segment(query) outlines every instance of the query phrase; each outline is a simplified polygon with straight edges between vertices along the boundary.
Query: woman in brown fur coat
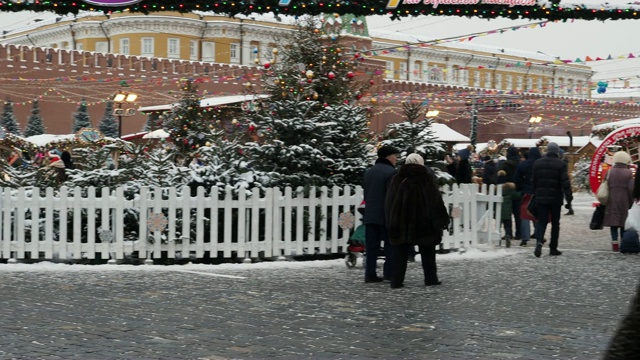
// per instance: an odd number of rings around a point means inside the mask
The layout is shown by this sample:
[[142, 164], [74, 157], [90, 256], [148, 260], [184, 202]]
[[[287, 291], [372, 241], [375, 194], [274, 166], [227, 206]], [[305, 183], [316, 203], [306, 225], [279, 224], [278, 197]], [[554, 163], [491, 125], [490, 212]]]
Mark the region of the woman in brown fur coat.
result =
[[424, 274], [424, 282], [426, 286], [441, 285], [437, 273], [435, 246], [441, 243], [443, 231], [449, 225], [449, 217], [437, 184], [437, 179], [425, 168], [423, 158], [417, 154], [411, 154], [407, 158], [405, 163], [391, 181], [386, 195], [385, 210], [389, 239], [392, 247], [391, 257], [392, 272], [391, 281], [391, 288], [403, 288], [409, 252], [415, 245], [419, 246]]

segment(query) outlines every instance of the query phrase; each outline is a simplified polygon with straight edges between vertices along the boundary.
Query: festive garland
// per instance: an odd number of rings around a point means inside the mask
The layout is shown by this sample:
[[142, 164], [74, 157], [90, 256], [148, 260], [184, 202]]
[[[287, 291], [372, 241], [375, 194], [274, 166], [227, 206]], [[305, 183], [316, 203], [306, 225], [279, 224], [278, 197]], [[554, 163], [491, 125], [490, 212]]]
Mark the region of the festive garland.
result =
[[[623, 8], [606, 7], [592, 8], [575, 4], [561, 5], [559, 0], [552, 0], [548, 3], [544, 2], [538, 4], [531, 1], [511, 1], [507, 0], [497, 1], [478, 0], [473, 5], [450, 5], [456, 1], [426, 1], [415, 4], [406, 4], [402, 1], [390, 0], [319, 1], [279, 0], [225, 1], [194, 0], [178, 2], [171, 0], [143, 0], [128, 6], [104, 6], [118, 1], [102, 1], [95, 5], [82, 1], [15, 1], [0, 1], [0, 11], [50, 11], [60, 14], [77, 13], [81, 11], [102, 11], [107, 13], [119, 10], [146, 13], [169, 11], [189, 12], [194, 11], [212, 11], [229, 15], [259, 13], [274, 13], [278, 15], [302, 16], [307, 14], [314, 15], [329, 13], [352, 14], [356, 16], [379, 15], [388, 15], [393, 18], [424, 15], [443, 16], [476, 17], [491, 19], [500, 17], [514, 19], [524, 18], [531, 19], [563, 20], [570, 19], [601, 20], [638, 19], [639, 14], [635, 7]], [[120, 4], [129, 4], [133, 1], [119, 1]]]

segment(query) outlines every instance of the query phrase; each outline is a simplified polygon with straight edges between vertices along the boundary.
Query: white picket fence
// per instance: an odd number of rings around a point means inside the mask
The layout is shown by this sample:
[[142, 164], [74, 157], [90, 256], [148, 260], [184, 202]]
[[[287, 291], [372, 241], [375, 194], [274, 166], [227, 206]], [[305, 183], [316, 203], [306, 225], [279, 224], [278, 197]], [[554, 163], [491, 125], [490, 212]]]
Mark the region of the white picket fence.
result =
[[[121, 187], [112, 192], [108, 188], [68, 189], [64, 187], [55, 194], [53, 188], [47, 188], [43, 197], [36, 190], [0, 188], [0, 259], [18, 260], [23, 259], [110, 259], [114, 262], [135, 254], [139, 259], [166, 258], [204, 258], [206, 253], [210, 258], [279, 258], [307, 254], [333, 254], [345, 252], [350, 234], [362, 223], [356, 210], [363, 198], [362, 187], [341, 187], [313, 189], [305, 194], [302, 188], [268, 189], [261, 194], [257, 191], [240, 191], [235, 197], [231, 188], [223, 189], [223, 198], [206, 196], [203, 188], [199, 188], [196, 196], [191, 197], [189, 188], [144, 188], [132, 199], [127, 199]], [[500, 222], [495, 220], [492, 210], [496, 204], [496, 213], [500, 215], [502, 187], [479, 188], [475, 185], [454, 186], [445, 190], [444, 198], [453, 218], [451, 230], [445, 233], [442, 246], [447, 249], [474, 247], [481, 243], [493, 245], [500, 235]], [[218, 188], [213, 188], [210, 194], [218, 194]]]

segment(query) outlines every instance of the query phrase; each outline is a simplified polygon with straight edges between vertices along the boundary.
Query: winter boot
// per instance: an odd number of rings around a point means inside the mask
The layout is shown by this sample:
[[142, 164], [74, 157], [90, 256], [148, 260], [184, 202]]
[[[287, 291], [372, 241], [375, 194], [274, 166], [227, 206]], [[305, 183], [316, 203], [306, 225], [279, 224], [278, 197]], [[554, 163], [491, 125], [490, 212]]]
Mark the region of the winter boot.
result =
[[541, 255], [542, 249], [542, 244], [536, 244], [535, 251], [534, 249], [534, 254], [538, 259]]
[[510, 248], [511, 246], [511, 236], [507, 235], [505, 238], [505, 240], [506, 248]]
[[527, 245], [528, 240], [527, 242], [527, 240], [523, 240], [520, 242], [520, 246], [522, 247], [526, 247]]
[[619, 242], [617, 241], [613, 241], [611, 242], [612, 248], [612, 250], [615, 252], [619, 252]]

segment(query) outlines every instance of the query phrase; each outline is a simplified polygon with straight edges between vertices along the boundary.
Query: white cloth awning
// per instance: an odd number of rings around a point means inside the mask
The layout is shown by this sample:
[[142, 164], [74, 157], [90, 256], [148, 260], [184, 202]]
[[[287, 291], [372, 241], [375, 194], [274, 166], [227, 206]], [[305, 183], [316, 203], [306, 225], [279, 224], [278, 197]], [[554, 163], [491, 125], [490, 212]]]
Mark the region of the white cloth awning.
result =
[[634, 124], [640, 124], [640, 118], [635, 118], [631, 119], [621, 120], [620, 121], [605, 123], [597, 125], [592, 126], [592, 132], [598, 130], [609, 128], [618, 128], [625, 125]]
[[[270, 95], [262, 94], [257, 95], [238, 95], [222, 96], [207, 98], [200, 100], [200, 107], [209, 107], [248, 102], [266, 98]], [[137, 110], [142, 113], [161, 111], [169, 111], [175, 107], [179, 105], [179, 103], [174, 103], [172, 104], [157, 105], [151, 106], [141, 107]]]
[[[557, 143], [561, 147], [567, 147], [571, 146], [569, 136], [543, 136], [540, 138], [549, 142], [553, 142]], [[590, 142], [590, 136], [573, 136], [572, 147], [582, 147], [586, 145]]]
[[166, 131], [162, 129], [158, 129], [148, 133], [143, 136], [142, 139], [159, 139], [168, 138], [170, 135]]

